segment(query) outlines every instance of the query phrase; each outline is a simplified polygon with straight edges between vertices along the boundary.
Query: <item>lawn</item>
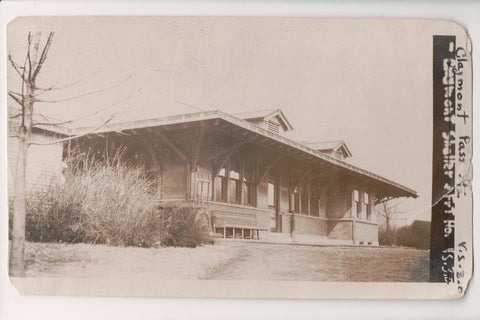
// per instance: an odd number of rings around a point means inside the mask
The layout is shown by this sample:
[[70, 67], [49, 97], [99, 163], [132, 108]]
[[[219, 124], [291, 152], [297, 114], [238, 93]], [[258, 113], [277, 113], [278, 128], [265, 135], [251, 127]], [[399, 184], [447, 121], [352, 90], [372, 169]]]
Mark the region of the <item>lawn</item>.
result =
[[211, 245], [195, 248], [156, 248], [112, 247], [103, 245], [36, 243], [26, 243], [27, 266], [26, 275], [32, 277], [124, 277], [138, 276], [155, 278], [237, 280], [296, 280], [319, 281], [365, 281], [388, 282], [427, 282], [429, 277], [429, 251], [404, 248], [320, 246], [302, 246], [231, 242], [220, 245]]
[[237, 253], [227, 246], [216, 246], [212, 245], [194, 248], [175, 248], [171, 247], [157, 248], [120, 247], [101, 245], [79, 244], [43, 243], [26, 242], [26, 277], [71, 277], [90, 278], [101, 277], [116, 278], [141, 276], [156, 279], [168, 279], [172, 278], [185, 279], [197, 279], [205, 277], [209, 271], [220, 264], [226, 259], [231, 259]]

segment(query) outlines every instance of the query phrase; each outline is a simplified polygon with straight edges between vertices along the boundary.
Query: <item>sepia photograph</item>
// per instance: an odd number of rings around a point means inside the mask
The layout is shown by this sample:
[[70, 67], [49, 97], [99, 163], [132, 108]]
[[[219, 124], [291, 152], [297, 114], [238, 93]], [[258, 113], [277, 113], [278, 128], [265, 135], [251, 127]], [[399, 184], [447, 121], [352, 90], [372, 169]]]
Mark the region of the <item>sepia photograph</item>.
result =
[[[471, 113], [471, 44], [463, 28], [451, 22], [438, 20], [233, 17], [40, 16], [16, 18], [7, 25], [7, 96], [8, 128], [7, 151], [8, 236], [9, 240], [8, 269], [11, 280], [22, 293], [124, 296], [330, 298], [461, 298], [472, 274]], [[418, 284], [423, 289], [411, 294], [402, 286], [397, 294], [385, 295], [393, 285]], [[332, 292], [317, 289], [339, 284]]]

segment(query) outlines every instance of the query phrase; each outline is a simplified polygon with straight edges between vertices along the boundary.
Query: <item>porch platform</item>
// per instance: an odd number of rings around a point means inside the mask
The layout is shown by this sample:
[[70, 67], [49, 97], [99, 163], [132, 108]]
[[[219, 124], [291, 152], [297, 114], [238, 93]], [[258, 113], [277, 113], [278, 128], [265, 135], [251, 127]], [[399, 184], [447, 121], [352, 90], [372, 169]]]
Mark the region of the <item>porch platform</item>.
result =
[[291, 236], [288, 234], [282, 233], [268, 232], [266, 236], [259, 239], [244, 239], [220, 238], [214, 237], [214, 243], [217, 244], [248, 243], [273, 244], [295, 245], [314, 246], [361, 246], [376, 247], [380, 245], [374, 242], [370, 243], [363, 242], [361, 243], [356, 243], [352, 240], [329, 239], [325, 237], [318, 236], [296, 235]]

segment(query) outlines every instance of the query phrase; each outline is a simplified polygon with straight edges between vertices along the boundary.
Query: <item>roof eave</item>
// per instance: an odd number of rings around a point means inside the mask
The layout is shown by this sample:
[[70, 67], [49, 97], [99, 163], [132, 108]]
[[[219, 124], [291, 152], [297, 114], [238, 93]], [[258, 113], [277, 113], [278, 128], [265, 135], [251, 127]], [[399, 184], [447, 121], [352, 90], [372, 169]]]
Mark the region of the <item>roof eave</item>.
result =
[[275, 141], [289, 146], [340, 167], [353, 172], [386, 184], [397, 189], [414, 198], [418, 197], [417, 193], [413, 190], [388, 179], [384, 178], [366, 170], [356, 167], [348, 163], [296, 142], [290, 139], [267, 130], [245, 120], [236, 117], [219, 110], [208, 111], [146, 120], [131, 121], [127, 123], [111, 124], [106, 125], [97, 130], [88, 131], [88, 127], [77, 131], [72, 130], [69, 135], [81, 135], [102, 133], [109, 132], [121, 132], [121, 131], [181, 123], [190, 122], [201, 121], [213, 119], [221, 119], [255, 133], [260, 134]]

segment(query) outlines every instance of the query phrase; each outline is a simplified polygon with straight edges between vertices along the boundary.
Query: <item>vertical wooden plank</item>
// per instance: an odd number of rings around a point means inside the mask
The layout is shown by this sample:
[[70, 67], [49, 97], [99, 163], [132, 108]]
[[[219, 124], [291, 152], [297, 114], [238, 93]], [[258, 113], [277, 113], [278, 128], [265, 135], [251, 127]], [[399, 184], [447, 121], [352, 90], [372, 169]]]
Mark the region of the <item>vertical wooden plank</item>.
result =
[[225, 192], [225, 197], [226, 203], [230, 203], [229, 188], [230, 190], [230, 165], [228, 160], [226, 160], [224, 165], [225, 169], [226, 184], [224, 192]]
[[211, 185], [212, 197], [212, 201], [217, 201], [216, 198], [216, 192], [215, 187], [216, 189], [215, 181], [216, 175], [217, 177], [216, 170], [216, 165], [215, 160], [213, 160], [212, 165], [212, 181]]
[[191, 187], [192, 189], [191, 182], [191, 177], [190, 170], [191, 166], [188, 162], [186, 165], [186, 189], [185, 196], [186, 200], [190, 200], [191, 198]]
[[258, 200], [257, 202], [258, 188], [259, 184], [258, 181], [259, 163], [259, 157], [257, 156], [256, 155], [255, 160], [254, 170], [253, 179], [254, 184], [253, 189], [254, 189], [252, 193], [254, 194], [253, 205], [258, 208]]
[[197, 182], [197, 170], [193, 171], [193, 168], [190, 168], [190, 189], [189, 187], [190, 200], [198, 200], [197, 197]]
[[299, 202], [298, 200], [299, 206], [298, 206], [299, 208], [298, 213], [302, 214], [302, 202], [303, 188], [304, 190], [303, 186], [300, 186], [298, 189], [298, 196]]
[[308, 182], [307, 185], [306, 204], [306, 208], [305, 213], [308, 215], [310, 215], [311, 197], [311, 189], [310, 182]]
[[240, 183], [240, 190], [237, 192], [239, 192], [240, 202], [241, 205], [244, 205], [244, 191], [243, 193], [244, 188], [244, 184], [245, 168], [245, 160], [243, 157], [240, 162]]

